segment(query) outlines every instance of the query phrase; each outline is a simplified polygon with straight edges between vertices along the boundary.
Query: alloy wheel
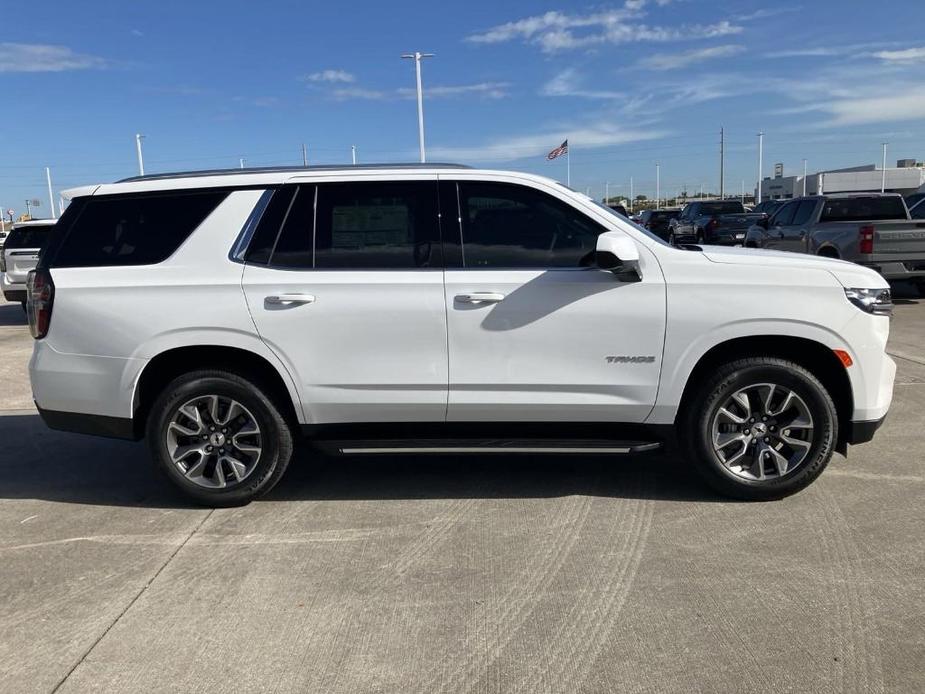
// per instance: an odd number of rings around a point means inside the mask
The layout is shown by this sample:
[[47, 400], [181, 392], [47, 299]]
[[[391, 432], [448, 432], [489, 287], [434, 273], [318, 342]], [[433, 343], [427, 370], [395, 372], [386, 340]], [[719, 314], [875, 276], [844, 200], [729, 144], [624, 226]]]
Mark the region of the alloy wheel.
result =
[[713, 416], [711, 423], [711, 440], [714, 453], [726, 469], [735, 476], [749, 480], [763, 481], [782, 477], [792, 472], [806, 460], [814, 442], [814, 425], [812, 415], [804, 400], [794, 391], [778, 384], [760, 383], [742, 388], [727, 398]]
[[229, 397], [211, 394], [191, 399], [176, 409], [167, 427], [166, 444], [170, 460], [187, 479], [200, 486], [210, 488], [223, 488], [243, 481], [253, 472], [262, 452], [261, 430], [252, 413], [240, 403]]

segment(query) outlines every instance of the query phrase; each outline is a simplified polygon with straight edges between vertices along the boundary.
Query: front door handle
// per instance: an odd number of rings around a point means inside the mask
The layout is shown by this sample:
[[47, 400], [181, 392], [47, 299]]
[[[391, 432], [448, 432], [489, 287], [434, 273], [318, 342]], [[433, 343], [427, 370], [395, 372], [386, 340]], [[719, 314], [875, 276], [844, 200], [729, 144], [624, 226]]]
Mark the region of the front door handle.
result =
[[460, 303], [475, 305], [499, 303], [505, 299], [505, 295], [500, 293], [490, 292], [477, 292], [468, 294], [459, 294], [455, 296], [455, 300]]
[[288, 306], [312, 303], [317, 299], [314, 295], [297, 293], [285, 293], [283, 294], [267, 296], [264, 301], [265, 305], [270, 306]]

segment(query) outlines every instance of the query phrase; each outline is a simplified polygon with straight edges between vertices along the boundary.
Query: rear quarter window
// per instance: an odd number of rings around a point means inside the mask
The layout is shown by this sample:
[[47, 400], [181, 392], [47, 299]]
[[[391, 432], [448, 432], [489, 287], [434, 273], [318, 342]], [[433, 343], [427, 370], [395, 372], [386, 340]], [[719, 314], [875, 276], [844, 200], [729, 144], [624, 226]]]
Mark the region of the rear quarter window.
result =
[[82, 209], [58, 245], [50, 262], [50, 267], [94, 267], [156, 264], [169, 257], [228, 195], [228, 190], [183, 191], [138, 195], [89, 197], [84, 199]]

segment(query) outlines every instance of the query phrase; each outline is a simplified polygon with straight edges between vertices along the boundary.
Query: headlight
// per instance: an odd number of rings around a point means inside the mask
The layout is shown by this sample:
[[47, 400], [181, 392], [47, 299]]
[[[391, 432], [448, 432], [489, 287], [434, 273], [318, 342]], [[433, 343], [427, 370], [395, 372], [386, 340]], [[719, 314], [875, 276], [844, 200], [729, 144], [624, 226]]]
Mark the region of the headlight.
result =
[[890, 289], [845, 288], [845, 292], [847, 299], [861, 310], [871, 314], [889, 316], [892, 314], [893, 306]]

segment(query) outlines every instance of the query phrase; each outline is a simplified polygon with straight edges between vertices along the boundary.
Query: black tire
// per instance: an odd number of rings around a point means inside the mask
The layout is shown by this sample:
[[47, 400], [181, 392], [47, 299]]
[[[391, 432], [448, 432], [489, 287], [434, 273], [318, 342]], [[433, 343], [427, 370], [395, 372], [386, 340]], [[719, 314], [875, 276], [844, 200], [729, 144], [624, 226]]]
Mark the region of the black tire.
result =
[[705, 245], [705, 239], [704, 232], [701, 230], [697, 230], [696, 235], [696, 244], [699, 245]]
[[669, 245], [675, 246], [676, 245], [676, 238], [674, 232], [671, 230], [669, 230], [667, 241]]
[[[294, 444], [292, 429], [281, 408], [268, 394], [270, 390], [234, 373], [216, 370], [201, 370], [185, 374], [172, 381], [157, 398], [150, 411], [146, 425], [146, 439], [153, 460], [162, 473], [187, 496], [201, 504], [214, 507], [228, 507], [246, 504], [270, 491], [282, 477], [292, 457]], [[231, 399], [243, 406], [259, 427], [260, 437], [260, 451], [252, 467], [244, 478], [221, 488], [207, 488], [190, 480], [172, 460], [168, 449], [167, 434], [169, 425], [182, 406], [192, 400], [211, 395]]]
[[[697, 470], [708, 484], [723, 495], [744, 500], [770, 500], [783, 498], [804, 489], [820, 475], [833, 455], [838, 437], [838, 418], [832, 398], [818, 379], [802, 366], [784, 359], [769, 357], [749, 357], [723, 365], [705, 382], [687, 405], [682, 433], [686, 449], [691, 453]], [[712, 426], [715, 416], [724, 403], [736, 392], [751, 385], [764, 383], [776, 384], [790, 390], [801, 398], [813, 420], [813, 438], [808, 452], [800, 463], [782, 475], [761, 480], [746, 479], [725, 466], [713, 447]]]
[[914, 285], [920, 298], [925, 298], [925, 280], [919, 280], [914, 283]]
[[28, 312], [27, 307], [27, 302], [24, 300], [20, 301], [21, 307], [24, 313], [26, 313]]

